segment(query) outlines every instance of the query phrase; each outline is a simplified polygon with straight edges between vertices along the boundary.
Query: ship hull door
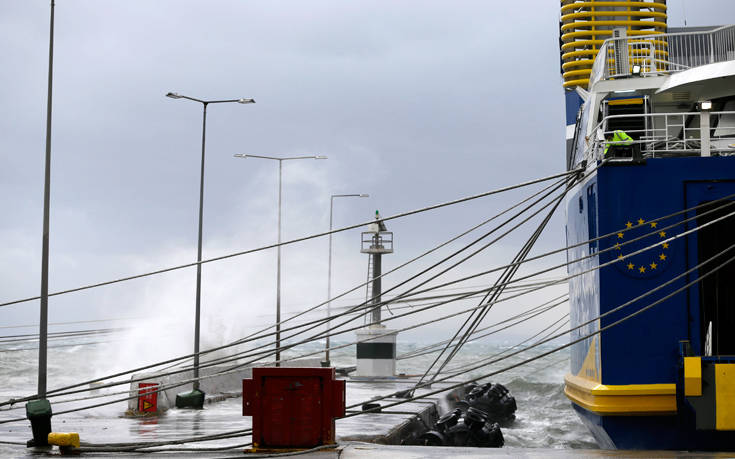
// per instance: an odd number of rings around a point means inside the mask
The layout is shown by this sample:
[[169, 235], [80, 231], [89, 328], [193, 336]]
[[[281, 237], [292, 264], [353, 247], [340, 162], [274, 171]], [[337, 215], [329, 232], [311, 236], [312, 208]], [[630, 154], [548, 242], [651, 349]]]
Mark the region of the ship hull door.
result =
[[701, 228], [687, 236], [687, 264], [690, 269], [707, 260], [712, 259], [707, 264], [689, 274], [687, 283], [707, 276], [691, 286], [688, 292], [689, 335], [693, 353], [700, 356], [735, 355], [735, 290], [735, 261], [726, 263], [735, 256], [735, 181], [698, 181], [685, 183], [686, 208], [691, 209], [687, 214], [687, 229]]

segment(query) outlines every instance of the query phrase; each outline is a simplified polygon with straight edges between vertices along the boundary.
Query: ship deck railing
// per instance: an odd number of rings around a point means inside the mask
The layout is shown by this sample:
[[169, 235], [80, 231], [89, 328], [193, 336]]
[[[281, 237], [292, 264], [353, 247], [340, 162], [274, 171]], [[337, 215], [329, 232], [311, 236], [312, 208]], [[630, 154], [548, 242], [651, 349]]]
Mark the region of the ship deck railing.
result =
[[[686, 112], [621, 115], [611, 115], [603, 118], [593, 130], [593, 141], [587, 145], [584, 157], [590, 163], [605, 158], [605, 148], [609, 144], [610, 148], [624, 146], [635, 150], [638, 158], [647, 158], [685, 156], [735, 155], [735, 111], [702, 111], [700, 112]], [[608, 126], [633, 121], [645, 128], [624, 131], [635, 140], [627, 145], [605, 140], [607, 135], [616, 131]]]
[[669, 74], [713, 63], [735, 60], [735, 25], [727, 25], [707, 31], [699, 31], [611, 38], [605, 40], [596, 56], [591, 72], [589, 88], [599, 81], [604, 80], [624, 78], [632, 76], [660, 75]]

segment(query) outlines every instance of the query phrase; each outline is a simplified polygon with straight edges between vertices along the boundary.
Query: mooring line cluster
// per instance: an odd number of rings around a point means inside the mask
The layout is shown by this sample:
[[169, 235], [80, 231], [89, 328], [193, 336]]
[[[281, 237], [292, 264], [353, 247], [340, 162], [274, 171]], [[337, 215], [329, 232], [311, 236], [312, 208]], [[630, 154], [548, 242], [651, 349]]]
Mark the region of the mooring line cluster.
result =
[[[105, 405], [113, 403], [117, 403], [117, 402], [135, 398], [138, 396], [134, 396], [132, 397], [127, 397], [123, 399], [117, 400], [114, 401], [101, 404], [94, 405], [92, 406], [84, 407], [72, 410], [68, 410], [63, 412], [58, 413], [58, 414], [62, 414], [75, 411], [79, 411], [83, 409], [87, 409]], [[195, 379], [191, 379], [179, 383], [173, 384], [170, 385], [164, 388], [161, 388], [161, 390], [168, 388], [178, 387], [184, 385], [193, 381]], [[721, 220], [725, 218], [727, 218], [733, 215], [733, 213], [720, 217], [721, 218], [712, 221], [707, 224], [701, 226], [702, 228], [708, 225], [716, 223]], [[570, 278], [592, 271], [595, 269], [599, 269], [599, 267], [597, 268], [591, 269], [587, 271], [570, 276], [567, 278], [562, 279], [558, 282], [564, 282]], [[221, 372], [214, 375], [206, 376], [199, 379], [205, 379], [217, 376], [218, 375], [226, 374], [231, 373], [236, 371], [238, 370], [234, 370], [234, 371], [225, 372]], [[647, 247], [640, 250], [636, 252], [630, 254], [629, 256], [632, 256], [639, 252], [641, 252], [649, 249], [654, 246], [650, 246], [652, 247]], [[690, 270], [674, 279], [668, 283], [672, 282], [682, 276], [687, 274], [698, 267], [696, 267], [691, 270]], [[79, 391], [69, 392], [65, 394], [57, 394], [60, 395], [67, 395], [76, 392], [83, 392], [90, 389], [83, 389]], [[677, 236], [680, 237], [695, 231], [699, 228], [694, 228], [696, 229], [689, 230], [686, 234], [681, 234]], [[130, 382], [132, 381], [121, 381], [121, 382], [114, 384], [114, 385], [131, 383]], [[645, 294], [640, 297], [642, 297], [653, 292], [654, 291], [659, 289], [657, 288], [653, 289]], [[355, 343], [350, 343], [350, 344], [339, 346], [333, 347], [335, 348], [339, 348], [354, 344]], [[617, 309], [614, 310], [609, 312], [603, 315], [603, 316], [616, 311]], [[564, 334], [551, 338], [555, 339]], [[431, 323], [434, 321], [430, 321], [425, 323], [426, 324]], [[588, 324], [589, 323], [585, 323], [580, 326], [584, 326]], [[413, 327], [407, 327], [407, 329], [411, 328], [415, 328], [415, 326], [411, 326]], [[467, 311], [463, 311], [459, 313], [460, 314]], [[628, 303], [628, 304], [632, 303], [634, 300]], [[456, 314], [451, 315], [453, 316], [458, 315]], [[570, 331], [568, 331], [564, 333], [565, 334], [569, 332]], [[102, 387], [101, 385], [97, 388]], [[670, 239], [676, 239], [674, 238], [676, 237], [672, 238]], [[483, 366], [485, 365], [479, 365], [481, 366], [479, 367]], [[457, 375], [453, 375], [451, 377], [455, 376]], [[494, 362], [489, 362], [492, 363], [496, 363]], [[542, 288], [544, 287], [540, 287], [538, 288]], [[519, 295], [515, 295], [513, 296], [517, 296]], [[515, 355], [516, 353], [512, 354]], [[2, 422], [1, 420], [0, 423]]]
[[[603, 327], [598, 324], [600, 320], [650, 296], [689, 275], [731, 250], [734, 245], [665, 282], [624, 303], [577, 326], [558, 331], [569, 324], [568, 313], [530, 337], [498, 353], [468, 364], [452, 366], [451, 361], [470, 339], [480, 339], [523, 323], [555, 309], [568, 301], [567, 293], [485, 327], [479, 327], [495, 305], [554, 286], [622, 261], [614, 259], [563, 277], [522, 286], [518, 283], [583, 261], [615, 249], [610, 247], [516, 278], [516, 273], [521, 265], [611, 237], [617, 233], [634, 230], [644, 224], [629, 226], [624, 229], [531, 257], [530, 252], [548, 222], [563, 200], [571, 183], [589, 175], [576, 170], [384, 218], [390, 220], [554, 179], [561, 179], [477, 225], [388, 272], [384, 276], [442, 248], [490, 222], [530, 201], [528, 205], [481, 236], [428, 267], [400, 282], [382, 295], [415, 281], [419, 283], [388, 299], [378, 301], [374, 298], [348, 307], [330, 317], [310, 320], [284, 328], [281, 332], [295, 332], [282, 339], [282, 345], [276, 350], [274, 341], [262, 342], [273, 336], [275, 324], [233, 342], [199, 352], [203, 355], [253, 342], [253, 348], [203, 362], [199, 368], [233, 364], [227, 368], [209, 375], [159, 386], [155, 393], [198, 381], [238, 372], [244, 367], [261, 361], [279, 351], [295, 351], [297, 347], [330, 336], [338, 336], [361, 328], [347, 325], [375, 308], [403, 302], [429, 302], [418, 306], [404, 306], [397, 308], [411, 310], [384, 318], [384, 322], [396, 320], [454, 303], [483, 296], [478, 305], [396, 330], [406, 331], [463, 315], [469, 314], [453, 337], [400, 356], [402, 360], [442, 351], [406, 397], [406, 390], [368, 400], [372, 402], [395, 398], [401, 394], [405, 398], [384, 404], [381, 410], [428, 397], [479, 380], [483, 380], [553, 354], [620, 324], [680, 293], [735, 260], [731, 258], [673, 291]], [[425, 287], [535, 218], [545, 209], [550, 209], [510, 264], [432, 286]], [[164, 365], [178, 365], [195, 355], [189, 354], [149, 365], [48, 391], [47, 397], [60, 397], [132, 383], [139, 379], [105, 382], [112, 379]], [[645, 222], [661, 222], [683, 214], [687, 217], [666, 226], [620, 243], [618, 247], [634, 243], [658, 233], [731, 206], [732, 195]], [[597, 323], [597, 329], [537, 355], [484, 374], [463, 380], [471, 372], [499, 363], [584, 328]], [[417, 296], [498, 272], [498, 277], [490, 287], [427, 297]], [[203, 441], [203, 437], [168, 442], [124, 444], [84, 445], [93, 448], [119, 448], [126, 451], [153, 452], [151, 448]], [[622, 256], [623, 260], [686, 236], [735, 215], [735, 211]], [[66, 403], [125, 394], [127, 397], [58, 412], [57, 415], [90, 409], [136, 398], [129, 390], [73, 399], [60, 399], [54, 403]], [[198, 265], [191, 263], [55, 293], [59, 295]], [[510, 228], [450, 265], [420, 281], [420, 277], [445, 264], [502, 229], [507, 224]], [[362, 284], [280, 322], [285, 324], [366, 285]], [[58, 339], [102, 333], [112, 333], [111, 328], [57, 333]], [[363, 226], [364, 223], [281, 243], [286, 245]], [[207, 263], [276, 247], [271, 245], [201, 261]], [[12, 335], [0, 338], [0, 344], [22, 340], [33, 340], [35, 335]], [[295, 360], [324, 352], [324, 348], [283, 358], [279, 362]], [[340, 318], [345, 320], [305, 338], [305, 334]], [[418, 389], [425, 389], [437, 382], [448, 383], [439, 389], [414, 393]], [[172, 375], [192, 370], [187, 367], [163, 372], [159, 376]], [[30, 396], [0, 403], [5, 406], [37, 398]], [[329, 346], [330, 351], [355, 345], [357, 341]], [[710, 209], [690, 218], [686, 214], [707, 205]], [[445, 358], [430, 379], [427, 375], [445, 353]], [[0, 307], [30, 301], [36, 297], [2, 303]], [[345, 417], [377, 411], [373, 409], [349, 412]], [[213, 435], [214, 439], [231, 438], [227, 432]], [[0, 420], [0, 424], [26, 420], [20, 418]], [[103, 382], [95, 387], [77, 389], [84, 385]], [[224, 450], [245, 445], [235, 445], [212, 450]], [[352, 409], [363, 405], [366, 401], [346, 407]], [[720, 206], [712, 207], [716, 202], [724, 202]], [[182, 450], [202, 450], [197, 447]], [[240, 432], [236, 437], [249, 434]], [[554, 195], [562, 187], [562, 193]]]
[[[59, 395], [67, 395], [72, 393], [83, 392], [91, 389], [82, 389], [82, 390], [64, 393], [56, 394]], [[121, 381], [117, 383], [107, 385], [107, 387], [114, 385], [124, 384], [131, 383], [130, 379], [125, 381]], [[185, 384], [193, 380], [187, 380], [185, 382], [168, 386], [169, 387], [177, 387]], [[570, 278], [576, 276], [571, 276], [552, 283], [553, 284], [564, 282]], [[635, 254], [646, 250], [652, 247], [647, 247], [629, 255], [630, 256], [635, 255]], [[731, 214], [720, 218], [720, 219], [710, 222], [710, 224], [715, 223], [721, 219], [729, 217]], [[87, 409], [103, 405], [104, 404], [100, 404], [87, 407], [81, 409]], [[115, 403], [119, 401], [126, 400], [129, 398], [135, 398], [133, 397], [129, 397], [124, 399], [115, 401], [109, 403]], [[204, 379], [215, 376], [217, 375], [210, 375], [212, 376], [203, 377], [199, 379]], [[341, 348], [355, 343], [351, 343], [347, 345], [337, 346]], [[697, 228], [689, 231], [690, 232], [696, 231]], [[544, 287], [540, 287], [533, 290], [537, 290]], [[100, 386], [96, 388], [104, 387], [105, 386]], [[414, 327], [406, 327], [409, 328], [416, 328]], [[577, 274], [584, 274], [585, 272]], [[226, 374], [224, 373], [217, 373], [220, 374]], [[598, 267], [594, 269], [599, 269]], [[186, 369], [182, 371], [187, 371]], [[73, 411], [78, 411], [78, 409]], [[71, 412], [70, 410], [66, 412]], [[453, 316], [457, 314], [451, 315]], [[517, 296], [519, 295], [514, 295]], [[420, 312], [422, 311], [417, 311]], [[462, 311], [465, 312], [467, 311]], [[58, 413], [61, 414], [63, 413]]]
[[[140, 371], [164, 364], [168, 364], [185, 359], [190, 358], [195, 354], [189, 354], [174, 359], [170, 359], [159, 363], [136, 368], [137, 369], [130, 370], [126, 372], [110, 375], [85, 382], [80, 384], [86, 384], [99, 381], [113, 377], [119, 376], [133, 372]], [[268, 335], [272, 335], [274, 333], [266, 334], [258, 334], [256, 333], [252, 334], [247, 337], [222, 346], [219, 346], [200, 352], [200, 355], [219, 350], [235, 345], [250, 341], [254, 341]], [[558, 174], [544, 179], [542, 180], [547, 180], [559, 177], [560, 176], [566, 176], [571, 174], [567, 173], [565, 174]], [[310, 324], [321, 324], [324, 320], [318, 320], [307, 323]], [[517, 187], [507, 187], [500, 190], [509, 190]], [[301, 327], [295, 327], [293, 328], [283, 330], [287, 331], [300, 328]], [[527, 184], [537, 183], [540, 181], [531, 181]], [[364, 304], [356, 307], [355, 310], [365, 305]], [[456, 202], [462, 202], [466, 199], [461, 199]], [[511, 206], [511, 209], [518, 206]], [[441, 246], [446, 245], [446, 243], [439, 245]], [[59, 390], [67, 389], [65, 387]], [[409, 214], [417, 211], [406, 213]], [[432, 291], [428, 289], [424, 291]], [[52, 393], [56, 391], [48, 391]], [[271, 326], [267, 328], [274, 328]], [[535, 193], [536, 196], [539, 193]], [[325, 302], [321, 304], [327, 304]], [[286, 321], [281, 322], [285, 323]], [[468, 233], [466, 232], [462, 234]]]

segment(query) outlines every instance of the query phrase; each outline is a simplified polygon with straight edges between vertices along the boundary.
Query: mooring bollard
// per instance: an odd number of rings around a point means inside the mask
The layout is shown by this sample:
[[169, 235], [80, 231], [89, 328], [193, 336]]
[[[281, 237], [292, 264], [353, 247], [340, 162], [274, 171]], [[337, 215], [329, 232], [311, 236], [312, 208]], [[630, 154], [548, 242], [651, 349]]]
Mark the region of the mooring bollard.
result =
[[243, 379], [243, 416], [253, 416], [252, 438], [253, 446], [252, 450], [311, 448], [317, 446], [334, 444], [336, 440], [335, 425], [335, 418], [345, 415], [345, 380], [335, 380], [335, 368], [305, 368], [259, 367], [253, 369], [253, 379]]
[[48, 446], [48, 435], [51, 431], [51, 425], [52, 409], [49, 401], [44, 398], [39, 400], [33, 400], [26, 403], [26, 414], [31, 424], [33, 434], [33, 438], [27, 442], [27, 447], [42, 446]]

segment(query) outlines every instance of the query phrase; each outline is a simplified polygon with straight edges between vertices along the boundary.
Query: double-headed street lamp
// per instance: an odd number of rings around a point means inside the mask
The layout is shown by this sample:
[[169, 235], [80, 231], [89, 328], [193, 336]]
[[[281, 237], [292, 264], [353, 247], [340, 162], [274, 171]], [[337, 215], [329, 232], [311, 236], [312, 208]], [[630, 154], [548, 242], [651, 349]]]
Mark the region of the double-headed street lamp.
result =
[[327, 157], [319, 155], [315, 156], [279, 157], [262, 156], [260, 155], [238, 154], [233, 155], [238, 158], [253, 158], [274, 160], [279, 162], [279, 181], [278, 204], [278, 225], [277, 268], [276, 314], [276, 337], [275, 362], [276, 366], [280, 366], [280, 352], [281, 346], [280, 342], [281, 314], [280, 300], [281, 296], [281, 220], [282, 198], [282, 167], [283, 161], [306, 159], [327, 159]]
[[327, 333], [325, 345], [325, 365], [330, 367], [330, 354], [329, 350], [330, 346], [330, 339], [329, 332], [331, 312], [331, 279], [332, 257], [332, 240], [333, 218], [333, 210], [334, 198], [353, 197], [366, 198], [370, 196], [367, 194], [337, 194], [331, 195], [330, 202], [329, 239], [328, 268], [328, 290], [327, 301], [328, 299], [327, 308]]
[[[203, 121], [201, 155], [200, 185], [199, 202], [198, 237], [196, 296], [194, 340], [194, 374], [193, 391], [199, 391], [199, 353], [200, 331], [200, 313], [201, 279], [202, 241], [203, 211], [204, 176], [205, 158], [206, 120], [208, 104], [233, 103], [248, 104], [255, 103], [255, 99], [250, 99], [242, 98], [238, 99], [216, 100], [203, 100], [170, 92], [165, 96], [174, 99], [187, 99], [196, 102], [201, 103], [203, 107]], [[194, 404], [201, 408], [198, 402]]]

